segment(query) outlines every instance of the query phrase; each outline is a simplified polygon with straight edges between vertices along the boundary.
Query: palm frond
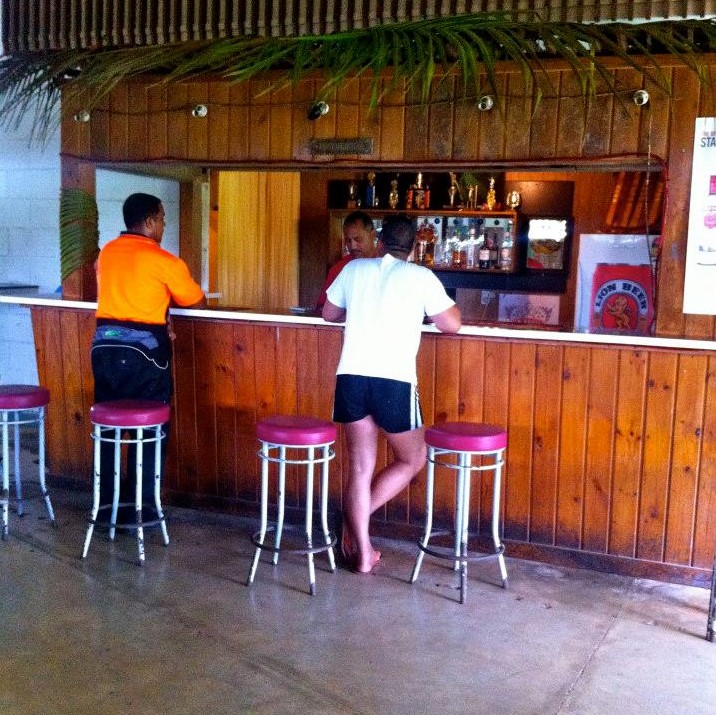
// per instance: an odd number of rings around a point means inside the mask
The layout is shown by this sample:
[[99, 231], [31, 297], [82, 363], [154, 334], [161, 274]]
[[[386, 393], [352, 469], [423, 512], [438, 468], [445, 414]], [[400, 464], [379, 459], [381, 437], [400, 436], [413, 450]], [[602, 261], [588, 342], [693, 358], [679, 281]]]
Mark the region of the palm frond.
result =
[[94, 259], [99, 252], [98, 243], [99, 238], [98, 225], [98, 210], [95, 197], [80, 189], [66, 188], [61, 190], [60, 201], [59, 222], [60, 234], [60, 255], [61, 277], [63, 281], [73, 272]]

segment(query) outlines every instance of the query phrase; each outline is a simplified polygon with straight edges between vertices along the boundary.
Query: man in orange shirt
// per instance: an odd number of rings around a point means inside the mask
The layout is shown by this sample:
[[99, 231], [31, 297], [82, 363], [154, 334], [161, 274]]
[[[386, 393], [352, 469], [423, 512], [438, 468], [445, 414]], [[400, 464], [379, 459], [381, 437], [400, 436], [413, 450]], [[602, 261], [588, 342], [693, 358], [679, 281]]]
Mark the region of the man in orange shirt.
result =
[[[203, 307], [206, 303], [203, 291], [193, 279], [185, 262], [160, 247], [165, 227], [165, 211], [160, 199], [149, 194], [135, 193], [127, 198], [123, 206], [124, 221], [127, 229], [103, 248], [97, 261], [98, 298], [97, 325], [91, 349], [91, 359], [95, 385], [94, 396], [95, 402], [120, 399], [145, 399], [169, 403], [172, 394], [171, 345], [167, 321], [169, 304], [187, 308]], [[113, 446], [103, 444], [100, 472], [100, 504], [110, 504], [113, 488]], [[143, 489], [145, 502], [153, 504], [153, 443], [144, 447]], [[133, 502], [133, 486], [121, 485], [120, 502]], [[134, 465], [134, 456], [129, 454], [129, 465]], [[134, 475], [127, 475], [133, 481]]]
[[327, 290], [346, 265], [355, 258], [370, 258], [376, 256], [377, 244], [377, 236], [372, 219], [366, 212], [358, 210], [351, 213], [345, 218], [342, 229], [344, 242], [346, 247], [347, 253], [329, 269], [320, 295], [316, 307], [316, 311], [321, 311], [326, 301], [327, 295]]

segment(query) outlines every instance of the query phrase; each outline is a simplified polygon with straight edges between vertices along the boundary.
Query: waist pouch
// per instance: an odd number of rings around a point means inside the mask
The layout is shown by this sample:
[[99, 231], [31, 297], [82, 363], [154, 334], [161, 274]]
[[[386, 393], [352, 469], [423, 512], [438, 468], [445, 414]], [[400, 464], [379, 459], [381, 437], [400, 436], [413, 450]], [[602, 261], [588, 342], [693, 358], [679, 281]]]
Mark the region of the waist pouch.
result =
[[136, 347], [141, 346], [150, 351], [156, 350], [159, 346], [159, 342], [153, 333], [148, 330], [140, 330], [122, 326], [110, 325], [97, 326], [92, 344], [92, 348], [107, 345], [127, 345]]

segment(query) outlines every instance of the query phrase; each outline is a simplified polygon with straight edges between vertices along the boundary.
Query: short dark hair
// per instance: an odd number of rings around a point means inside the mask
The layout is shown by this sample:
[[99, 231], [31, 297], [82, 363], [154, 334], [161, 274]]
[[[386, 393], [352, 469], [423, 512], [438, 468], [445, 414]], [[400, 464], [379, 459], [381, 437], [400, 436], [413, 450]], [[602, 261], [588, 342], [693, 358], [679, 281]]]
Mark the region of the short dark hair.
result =
[[351, 212], [344, 220], [343, 223], [344, 228], [352, 225], [361, 224], [363, 228], [370, 229], [374, 227], [373, 221], [369, 214], [361, 210]]
[[415, 227], [411, 218], [405, 214], [389, 215], [384, 221], [380, 235], [380, 239], [388, 252], [393, 252], [409, 254], [413, 247], [415, 240]]
[[140, 227], [146, 219], [156, 216], [159, 212], [162, 202], [160, 198], [146, 193], [135, 193], [128, 196], [123, 205], [123, 216], [126, 228], [130, 230]]

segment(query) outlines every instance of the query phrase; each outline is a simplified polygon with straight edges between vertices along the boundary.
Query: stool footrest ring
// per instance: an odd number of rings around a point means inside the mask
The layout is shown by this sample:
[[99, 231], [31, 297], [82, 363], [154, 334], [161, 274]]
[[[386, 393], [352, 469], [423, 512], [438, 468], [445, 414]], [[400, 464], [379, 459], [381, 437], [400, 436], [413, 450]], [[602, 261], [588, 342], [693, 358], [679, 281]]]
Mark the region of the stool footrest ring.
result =
[[[471, 552], [464, 556], [455, 554], [455, 550], [454, 546], [425, 546], [419, 541], [418, 546], [421, 551], [431, 556], [452, 561], [462, 561], [475, 562], [499, 557], [504, 554], [505, 549], [504, 544], [500, 544], [499, 548], [492, 552], [486, 553]], [[433, 531], [431, 537], [436, 537], [452, 535], [452, 532], [446, 531]]]
[[[329, 543], [321, 543], [316, 547], [296, 548], [285, 546], [275, 547], [273, 541], [266, 543], [265, 539], [268, 534], [276, 532], [276, 526], [271, 526], [266, 529], [263, 543], [260, 542], [260, 530], [251, 535], [251, 541], [255, 547], [267, 551], [274, 553], [292, 553], [304, 555], [322, 553], [327, 551], [335, 546], [337, 542], [337, 537], [333, 531], [329, 531]], [[288, 532], [294, 533], [306, 540], [306, 534], [300, 527], [291, 525], [284, 525], [283, 529], [284, 535]], [[315, 531], [315, 540], [321, 541], [325, 538], [322, 532]], [[314, 540], [313, 534], [312, 541]]]
[[[137, 530], [140, 526], [139, 522], [133, 521], [125, 522], [127, 521], [113, 523], [89, 519], [88, 517], [87, 522], [96, 528], [110, 530], [113, 528], [121, 530]], [[167, 514], [163, 511], [163, 516], [147, 520], [142, 519], [141, 528], [145, 528], [159, 525], [167, 521]], [[117, 507], [132, 507], [132, 515], [136, 512], [136, 506], [135, 502], [119, 502]], [[100, 505], [97, 517], [101, 513], [112, 509], [112, 504]], [[148, 503], [142, 507], [145, 509], [156, 510], [156, 505]]]

